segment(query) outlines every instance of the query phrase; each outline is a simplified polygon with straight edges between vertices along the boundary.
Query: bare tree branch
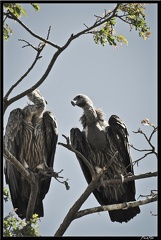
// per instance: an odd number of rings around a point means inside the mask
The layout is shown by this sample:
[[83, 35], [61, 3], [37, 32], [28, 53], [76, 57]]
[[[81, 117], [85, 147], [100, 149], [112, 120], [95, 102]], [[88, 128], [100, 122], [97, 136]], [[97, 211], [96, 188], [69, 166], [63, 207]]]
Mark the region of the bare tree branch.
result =
[[[110, 12], [103, 17], [102, 16], [101, 21], [96, 21], [91, 27], [87, 28], [84, 30], [74, 35], [72, 33], [72, 38], [73, 38], [72, 40], [79, 37], [79, 36], [84, 34], [88, 32], [92, 29], [101, 25], [107, 21], [108, 21], [115, 16], [116, 16], [116, 13], [119, 7], [120, 3], [118, 3], [114, 9], [114, 10]], [[13, 13], [9, 11], [8, 13], [4, 13], [2, 14], [7, 15], [7, 17], [16, 21], [25, 29], [33, 36], [36, 38], [41, 39], [39, 40], [43, 41], [48, 44], [58, 49], [58, 51], [61, 47], [45, 39], [31, 31], [24, 23], [17, 18], [15, 17]]]
[[[14, 97], [9, 100], [8, 99], [9, 94], [10, 94], [17, 85], [25, 78], [34, 67], [37, 62], [41, 57], [40, 55], [45, 46], [45, 44], [41, 44], [41, 43], [37, 46], [39, 47], [35, 47], [25, 40], [19, 39], [19, 41], [23, 41], [27, 43], [26, 47], [27, 46], [30, 46], [35, 50], [37, 51], [37, 54], [34, 61], [30, 67], [26, 72], [9, 90], [4, 97], [3, 102], [3, 109], [4, 113], [8, 106], [13, 103], [13, 102], [19, 100], [17, 99], [21, 98], [21, 94]], [[47, 40], [48, 39], [50, 31], [50, 28], [49, 28], [47, 36]], [[29, 88], [29, 92], [27, 94], [31, 91]], [[23, 96], [27, 95], [26, 94], [24, 95]]]
[[[97, 212], [105, 211], [109, 211], [127, 208], [133, 207], [145, 204], [152, 202], [157, 201], [157, 194], [152, 196], [151, 198], [147, 198], [144, 200], [129, 202], [122, 203], [120, 204], [106, 205], [89, 209], [80, 211], [78, 213], [78, 211], [82, 205], [86, 200], [91, 193], [98, 185], [99, 180], [103, 174], [106, 169], [105, 169], [101, 171], [97, 176], [88, 186], [85, 191], [70, 209], [54, 236], [56, 237], [61, 236], [62, 236], [71, 223], [74, 219], [79, 218], [85, 215]], [[135, 179], [147, 178], [150, 176], [157, 176], [157, 172], [153, 172], [155, 173], [147, 173], [136, 176], [128, 177], [127, 178], [126, 182], [129, 181], [131, 181]], [[120, 182], [121, 180], [119, 181], [115, 180], [109, 180], [108, 184], [115, 183], [120, 183]]]
[[110, 211], [114, 210], [125, 209], [138, 206], [147, 204], [153, 202], [157, 201], [158, 200], [158, 196], [156, 194], [156, 196], [148, 198], [147, 198], [144, 200], [135, 201], [122, 203], [118, 204], [106, 205], [101, 206], [88, 209], [82, 210], [76, 213], [75, 219], [78, 218], [82, 217], [89, 214], [96, 213], [104, 211]]
[[154, 127], [154, 128], [149, 138], [149, 142], [151, 142], [151, 139], [153, 135], [157, 130], [158, 132], [158, 127]]
[[[155, 152], [155, 148], [154, 146], [151, 142], [152, 137], [154, 133], [158, 130], [158, 127], [156, 127], [152, 124], [149, 121], [149, 119], [145, 119], [140, 122], [142, 123], [146, 121], [146, 125], [148, 125], [152, 127], [153, 127], [153, 129], [152, 134], [151, 132], [149, 139], [147, 136], [139, 127], [138, 131], [133, 131], [133, 133], [138, 134], [138, 133], [143, 135], [148, 143], [151, 147], [151, 149], [139, 149], [133, 146], [134, 145], [129, 145], [135, 150], [141, 152], [147, 152], [149, 153], [145, 153], [144, 156], [143, 156], [136, 160], [131, 163], [134, 165], [137, 163], [137, 165], [139, 161], [146, 157], [150, 154], [155, 154], [155, 155], [158, 159], [158, 155], [156, 151]], [[148, 124], [147, 122], [148, 120]]]
[[8, 100], [8, 97], [9, 95], [18, 84], [25, 78], [34, 67], [37, 62], [40, 58], [40, 55], [41, 51], [38, 51], [34, 61], [30, 67], [22, 77], [13, 85], [12, 86], [6, 94], [3, 99], [3, 114], [4, 114], [8, 106], [19, 99], [18, 94], [17, 96], [12, 98]]
[[[14, 14], [9, 11], [9, 15], [8, 13], [4, 13], [2, 14], [7, 15], [7, 17], [14, 20], [15, 21], [16, 21], [25, 29], [34, 37], [52, 46], [55, 48], [59, 49], [61, 47], [51, 42], [46, 39], [45, 39], [40, 36], [36, 34], [27, 27], [24, 23], [14, 16]], [[50, 28], [51, 30], [51, 27]]]
[[69, 143], [69, 137], [67, 137], [64, 135], [62, 135], [66, 140], [67, 143], [66, 144], [58, 142], [58, 145], [60, 145], [64, 147], [78, 155], [83, 161], [88, 168], [90, 172], [91, 176], [96, 176], [94, 171], [91, 165], [87, 159], [78, 151]]
[[79, 37], [79, 36], [84, 34], [87, 33], [94, 28], [95, 28], [103, 24], [108, 21], [112, 18], [116, 16], [116, 13], [119, 7], [120, 3], [118, 3], [114, 9], [114, 10], [109, 13], [104, 17], [102, 17], [101, 21], [97, 21], [90, 27], [89, 27], [82, 31], [74, 35], [73, 34], [73, 38], [72, 40]]
[[[105, 185], [114, 184], [119, 184], [119, 183], [131, 181], [139, 179], [147, 178], [151, 177], [158, 176], [158, 172], [150, 172], [142, 174], [138, 175], [135, 175], [123, 176], [122, 175], [123, 179], [121, 177], [117, 179], [105, 180], [104, 179], [104, 183]], [[88, 160], [77, 150], [73, 147], [70, 143], [69, 137], [67, 137], [64, 135], [62, 135], [66, 140], [67, 143], [66, 144], [58, 142], [58, 145], [60, 145], [75, 153], [75, 154], [81, 158], [89, 170], [92, 177], [93, 176], [95, 179], [96, 175], [96, 174]], [[108, 166], [112, 164], [112, 160], [115, 156], [118, 153], [116, 152], [110, 161], [110, 164]], [[152, 153], [147, 153], [150, 154]], [[133, 164], [135, 161], [132, 163]], [[107, 167], [106, 165], [105, 167]]]
[[134, 175], [130, 176], [132, 175], [125, 177], [123, 175], [123, 180], [122, 178], [118, 179], [116, 179], [104, 180], [104, 182], [105, 186], [110, 185], [123, 183], [136, 180], [147, 178], [153, 177], [157, 177], [158, 176], [158, 172], [150, 172], [146, 173], [137, 175]]
[[29, 46], [33, 48], [34, 50], [38, 51], [39, 49], [39, 48], [34, 46], [27, 41], [22, 39], [18, 39], [18, 41], [21, 41], [26, 43], [27, 44], [21, 47], [24, 48]]
[[153, 197], [157, 195], [158, 191], [159, 190], [151, 190], [151, 193], [149, 194], [144, 195], [140, 194], [138, 198], [139, 199], [141, 197], [147, 197], [145, 198], [150, 197], [152, 196]]
[[[60, 49], [56, 52], [55, 53], [52, 58], [45, 72], [42, 77], [41, 77], [39, 81], [35, 82], [37, 83], [31, 87], [23, 92], [12, 98], [8, 100], [5, 97], [4, 102], [4, 113], [5, 111], [9, 105], [25, 96], [36, 89], [37, 88], [42, 84], [47, 77], [51, 70], [57, 58], [60, 54], [69, 44], [67, 45], [66, 43], [66, 46]], [[14, 88], [14, 86], [11, 87]], [[10, 89], [9, 91], [11, 91]]]
[[152, 124], [148, 124], [153, 127], [153, 130], [149, 138], [147, 136], [139, 127], [138, 131], [134, 132], [136, 131], [132, 131], [136, 134], [138, 133], [143, 135], [148, 143], [151, 147], [151, 150], [137, 150], [140, 151], [151, 151], [151, 152], [156, 154], [154, 145], [151, 143], [151, 139], [153, 135], [158, 129], [158, 127], [154, 127]]
[[99, 173], [99, 174], [92, 178], [92, 180], [90, 184], [89, 184], [84, 192], [71, 208], [64, 219], [62, 224], [60, 226], [56, 232], [54, 236], [62, 236], [73, 220], [74, 219], [77, 212], [80, 208], [82, 205], [93, 191], [98, 185], [101, 177], [107, 169], [111, 164], [113, 161], [113, 159], [117, 152], [111, 157], [111, 158], [108, 165], [103, 168]]
[[37, 174], [31, 173], [30, 173], [32, 176], [32, 182], [30, 184], [30, 195], [27, 208], [26, 215], [26, 222], [30, 220], [32, 218], [34, 211], [36, 201], [38, 193], [38, 186], [39, 180]]
[[11, 162], [15, 167], [24, 177], [30, 184], [32, 181], [30, 174], [17, 159], [10, 153], [4, 143], [4, 140], [3, 142], [3, 154], [6, 160]]
[[101, 170], [99, 174], [96, 176], [95, 180], [91, 181], [91, 182], [88, 186], [84, 192], [80, 197], [74, 204], [70, 209], [63, 221], [62, 223], [56, 232], [54, 236], [55, 237], [57, 237], [62, 236], [69, 226], [75, 217], [75, 216], [77, 212], [80, 208], [82, 205], [93, 191], [97, 185], [98, 182], [100, 178], [104, 172], [104, 170]]
[[[95, 180], [96, 175], [97, 177], [96, 173], [93, 168], [89, 161], [77, 150], [70, 144], [69, 137], [64, 136], [66, 135], [61, 135], [66, 139], [67, 143], [68, 144], [61, 143], [59, 142], [58, 144], [63, 146], [64, 147], [73, 152], [82, 159], [88, 169], [89, 170], [93, 180], [94, 178]], [[112, 163], [113, 158], [117, 155], [115, 154], [118, 154], [117, 150], [110, 160], [109, 164], [107, 165], [109, 166], [104, 166], [105, 168], [110, 166]]]

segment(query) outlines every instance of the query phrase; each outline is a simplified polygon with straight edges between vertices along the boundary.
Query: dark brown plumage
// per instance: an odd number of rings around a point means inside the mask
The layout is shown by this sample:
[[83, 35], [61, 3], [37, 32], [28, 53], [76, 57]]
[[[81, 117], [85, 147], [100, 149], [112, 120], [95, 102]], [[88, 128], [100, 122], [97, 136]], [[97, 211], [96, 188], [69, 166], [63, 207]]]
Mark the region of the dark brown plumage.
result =
[[[27, 95], [29, 99], [34, 104], [29, 104], [23, 109], [18, 108], [13, 110], [10, 114], [7, 124], [4, 138], [6, 146], [8, 149], [26, 169], [33, 172], [37, 172], [41, 169], [53, 168], [54, 158], [58, 136], [58, 130], [56, 120], [54, 116], [50, 111], [46, 111], [46, 101], [37, 89]], [[21, 219], [26, 218], [26, 212], [29, 198], [30, 194], [30, 185], [10, 162], [6, 160], [5, 167], [5, 172], [6, 182], [9, 186], [13, 207], [18, 210], [16, 212]], [[43, 200], [48, 191], [50, 186], [51, 178], [39, 178], [39, 187], [38, 194], [35, 206], [34, 213], [37, 213], [39, 217], [44, 217], [43, 204]]]
[[[122, 120], [118, 116], [114, 115], [111, 116], [108, 122], [105, 120], [103, 112], [99, 109], [95, 108], [91, 100], [86, 95], [80, 94], [74, 98], [71, 102], [73, 106], [78, 106], [82, 108], [84, 112], [82, 117], [80, 119], [83, 127], [83, 131], [81, 131], [77, 128], [72, 128], [70, 133], [71, 141], [72, 145], [87, 158], [96, 174], [98, 174], [102, 168], [110, 163], [110, 165], [107, 170], [104, 174], [101, 180], [102, 184], [99, 188], [95, 189], [93, 193], [98, 201], [101, 205], [105, 205], [114, 204], [132, 201], [135, 201], [135, 185], [134, 181], [108, 186], [103, 186], [103, 181], [107, 179], [108, 180], [110, 179], [121, 178], [121, 176], [125, 176], [129, 173], [133, 173], [133, 168], [131, 162], [130, 150], [128, 136], [128, 132], [126, 127]], [[111, 221], [121, 222], [127, 222], [140, 213], [139, 207], [129, 208], [130, 209], [108, 211]], [[81, 158], [77, 156], [78, 159], [85, 177], [88, 183], [91, 183], [92, 177], [89, 170]], [[112, 163], [109, 162], [113, 156]], [[113, 157], [116, 152], [118, 153]]]

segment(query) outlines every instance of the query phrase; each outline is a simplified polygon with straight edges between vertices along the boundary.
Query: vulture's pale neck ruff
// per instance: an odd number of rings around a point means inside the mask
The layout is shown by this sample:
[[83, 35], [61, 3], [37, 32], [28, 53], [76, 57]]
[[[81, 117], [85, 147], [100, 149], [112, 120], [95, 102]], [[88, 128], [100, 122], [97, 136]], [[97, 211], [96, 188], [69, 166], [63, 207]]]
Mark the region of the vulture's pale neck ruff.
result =
[[46, 101], [40, 93], [39, 90], [35, 89], [37, 90], [35, 90], [27, 95], [30, 101], [31, 101], [35, 104], [31, 105], [29, 105], [23, 109], [26, 111], [24, 111], [26, 116], [26, 121], [29, 122], [33, 122], [40, 123], [42, 119], [44, 111], [46, 108]]
[[89, 123], [96, 122], [97, 120], [97, 114], [95, 110], [95, 109], [92, 104], [90, 104], [87, 102], [85, 106], [83, 108], [85, 116], [86, 116]]
[[85, 105], [83, 107], [84, 113], [87, 119], [87, 125], [84, 129], [85, 134], [88, 140], [91, 145], [92, 146], [97, 149], [102, 150], [106, 147], [106, 138], [104, 130], [104, 128], [100, 122], [98, 118], [98, 116], [95, 108], [93, 105], [92, 101], [88, 102], [88, 100]]

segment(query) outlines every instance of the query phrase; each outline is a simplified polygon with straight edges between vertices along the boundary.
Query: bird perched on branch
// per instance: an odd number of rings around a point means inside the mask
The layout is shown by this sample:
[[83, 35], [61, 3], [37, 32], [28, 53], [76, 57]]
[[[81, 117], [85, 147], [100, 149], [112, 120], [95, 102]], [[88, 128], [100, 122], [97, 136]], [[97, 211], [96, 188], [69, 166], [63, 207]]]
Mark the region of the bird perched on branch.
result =
[[[114, 115], [110, 117], [108, 122], [105, 120], [103, 112], [99, 109], [94, 107], [93, 103], [88, 96], [82, 94], [78, 94], [71, 102], [73, 106], [77, 106], [83, 109], [83, 114], [80, 120], [83, 127], [83, 131], [81, 131], [77, 128], [72, 128], [70, 132], [71, 143], [73, 147], [81, 153], [88, 161], [92, 167], [93, 171], [96, 175], [105, 167], [108, 167], [101, 179], [101, 186], [97, 187], [93, 192], [97, 200], [101, 205], [105, 205], [114, 204], [132, 201], [135, 201], [135, 185], [134, 181], [124, 182], [119, 184], [111, 185], [106, 185], [104, 184], [106, 180], [115, 179], [123, 177], [129, 174], [133, 174], [133, 169], [132, 162], [130, 154], [130, 149], [128, 137], [128, 132], [126, 127], [122, 120], [118, 116]], [[121, 222], [127, 222], [140, 213], [139, 207], [134, 207], [132, 208], [108, 211], [111, 221]], [[89, 185], [93, 177], [90, 170], [80, 156], [76, 155], [78, 159], [84, 175]]]
[[[4, 138], [6, 147], [15, 158], [30, 172], [37, 173], [41, 170], [47, 170], [53, 167], [55, 153], [58, 136], [58, 129], [56, 120], [53, 113], [46, 110], [46, 101], [40, 93], [38, 89], [37, 89], [26, 95], [33, 104], [29, 104], [22, 109], [19, 108], [15, 109], [10, 113], [7, 124]], [[9, 186], [10, 193], [13, 206], [16, 210], [17, 215], [22, 219], [26, 217], [26, 212], [30, 195], [30, 184], [24, 178], [20, 172], [6, 159], [5, 166], [5, 172], [6, 182]], [[51, 179], [51, 177], [43, 177], [39, 179], [38, 188], [38, 193], [34, 211], [40, 217], [44, 217], [43, 203], [42, 201], [49, 190]]]

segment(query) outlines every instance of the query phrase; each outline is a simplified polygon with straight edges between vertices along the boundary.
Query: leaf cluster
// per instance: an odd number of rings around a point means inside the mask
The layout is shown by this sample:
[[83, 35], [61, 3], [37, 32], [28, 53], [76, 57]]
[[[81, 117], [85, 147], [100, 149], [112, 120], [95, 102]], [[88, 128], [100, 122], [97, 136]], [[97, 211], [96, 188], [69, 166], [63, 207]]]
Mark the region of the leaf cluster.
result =
[[[3, 36], [4, 40], [8, 40], [11, 35], [12, 35], [13, 31], [8, 25], [9, 24], [5, 23], [6, 19], [11, 17], [11, 15], [13, 19], [13, 17], [18, 18], [19, 18], [23, 15], [24, 16], [28, 15], [27, 14], [24, 8], [20, 5], [16, 3], [4, 3], [3, 6], [6, 10], [5, 14], [4, 15], [5, 18], [3, 24], [4, 24], [3, 27]], [[35, 3], [31, 3], [31, 4], [35, 11], [39, 11], [40, 9], [39, 5]]]
[[[7, 215], [3, 220], [3, 236], [6, 237], [22, 237], [29, 236], [33, 237], [34, 236], [39, 236], [39, 235], [38, 231], [39, 227], [37, 223], [39, 219], [37, 214], [33, 214], [33, 216], [31, 220], [27, 222], [24, 221], [26, 220], [22, 220], [16, 216], [18, 215], [15, 214], [16, 208], [15, 211], [12, 212]], [[8, 190], [4, 186], [3, 191], [3, 198], [6, 203], [10, 198], [10, 195]]]
[[4, 218], [3, 223], [3, 236], [6, 237], [30, 237], [39, 236], [38, 230], [39, 226], [38, 226], [37, 222], [39, 219], [37, 214], [33, 214], [33, 215], [32, 219], [28, 222], [26, 224], [25, 220], [22, 220], [16, 216], [15, 212], [11, 213], [10, 213]]
[[130, 29], [131, 31], [134, 27], [136, 31], [138, 31], [140, 37], [143, 37], [144, 40], [146, 40], [148, 36], [149, 37], [151, 33], [149, 32], [150, 28], [146, 23], [145, 4], [135, 3], [131, 3], [133, 4], [121, 4], [119, 9], [125, 14], [125, 21], [130, 25]]
[[107, 16], [107, 20], [101, 28], [93, 32], [93, 37], [96, 44], [101, 43], [102, 46], [105, 46], [107, 42], [108, 44], [117, 47], [117, 42], [121, 44], [124, 43], [128, 46], [128, 42], [127, 40], [122, 34], [118, 34], [116, 35], [114, 28], [118, 22], [115, 20], [119, 19], [129, 25], [131, 32], [133, 28], [137, 31], [138, 31], [140, 37], [142, 37], [145, 41], [151, 34], [149, 30], [150, 30], [150, 28], [146, 23], [145, 4], [137, 3], [123, 3], [119, 5], [118, 9], [114, 17], [108, 19], [109, 13], [105, 13], [102, 18], [101, 16], [98, 21], [101, 21], [101, 19], [105, 19]]
[[104, 24], [104, 26], [98, 31], [94, 34], [94, 40], [96, 44], [101, 43], [101, 45], [105, 46], [106, 42], [107, 42], [111, 45], [112, 45], [116, 46], [114, 33], [115, 31], [114, 32], [114, 27], [116, 24], [116, 17], [114, 17], [112, 18]]
[[5, 186], [3, 189], [3, 198], [6, 203], [10, 198], [10, 196], [9, 192]]
[[11, 35], [12, 35], [13, 31], [8, 25], [7, 23], [4, 23], [3, 30], [3, 36], [4, 40], [6, 40], [7, 41]]
[[12, 13], [15, 17], [20, 18], [22, 14], [25, 16], [26, 16], [26, 12], [24, 8], [20, 5], [15, 3], [4, 3], [4, 6], [8, 12]]

